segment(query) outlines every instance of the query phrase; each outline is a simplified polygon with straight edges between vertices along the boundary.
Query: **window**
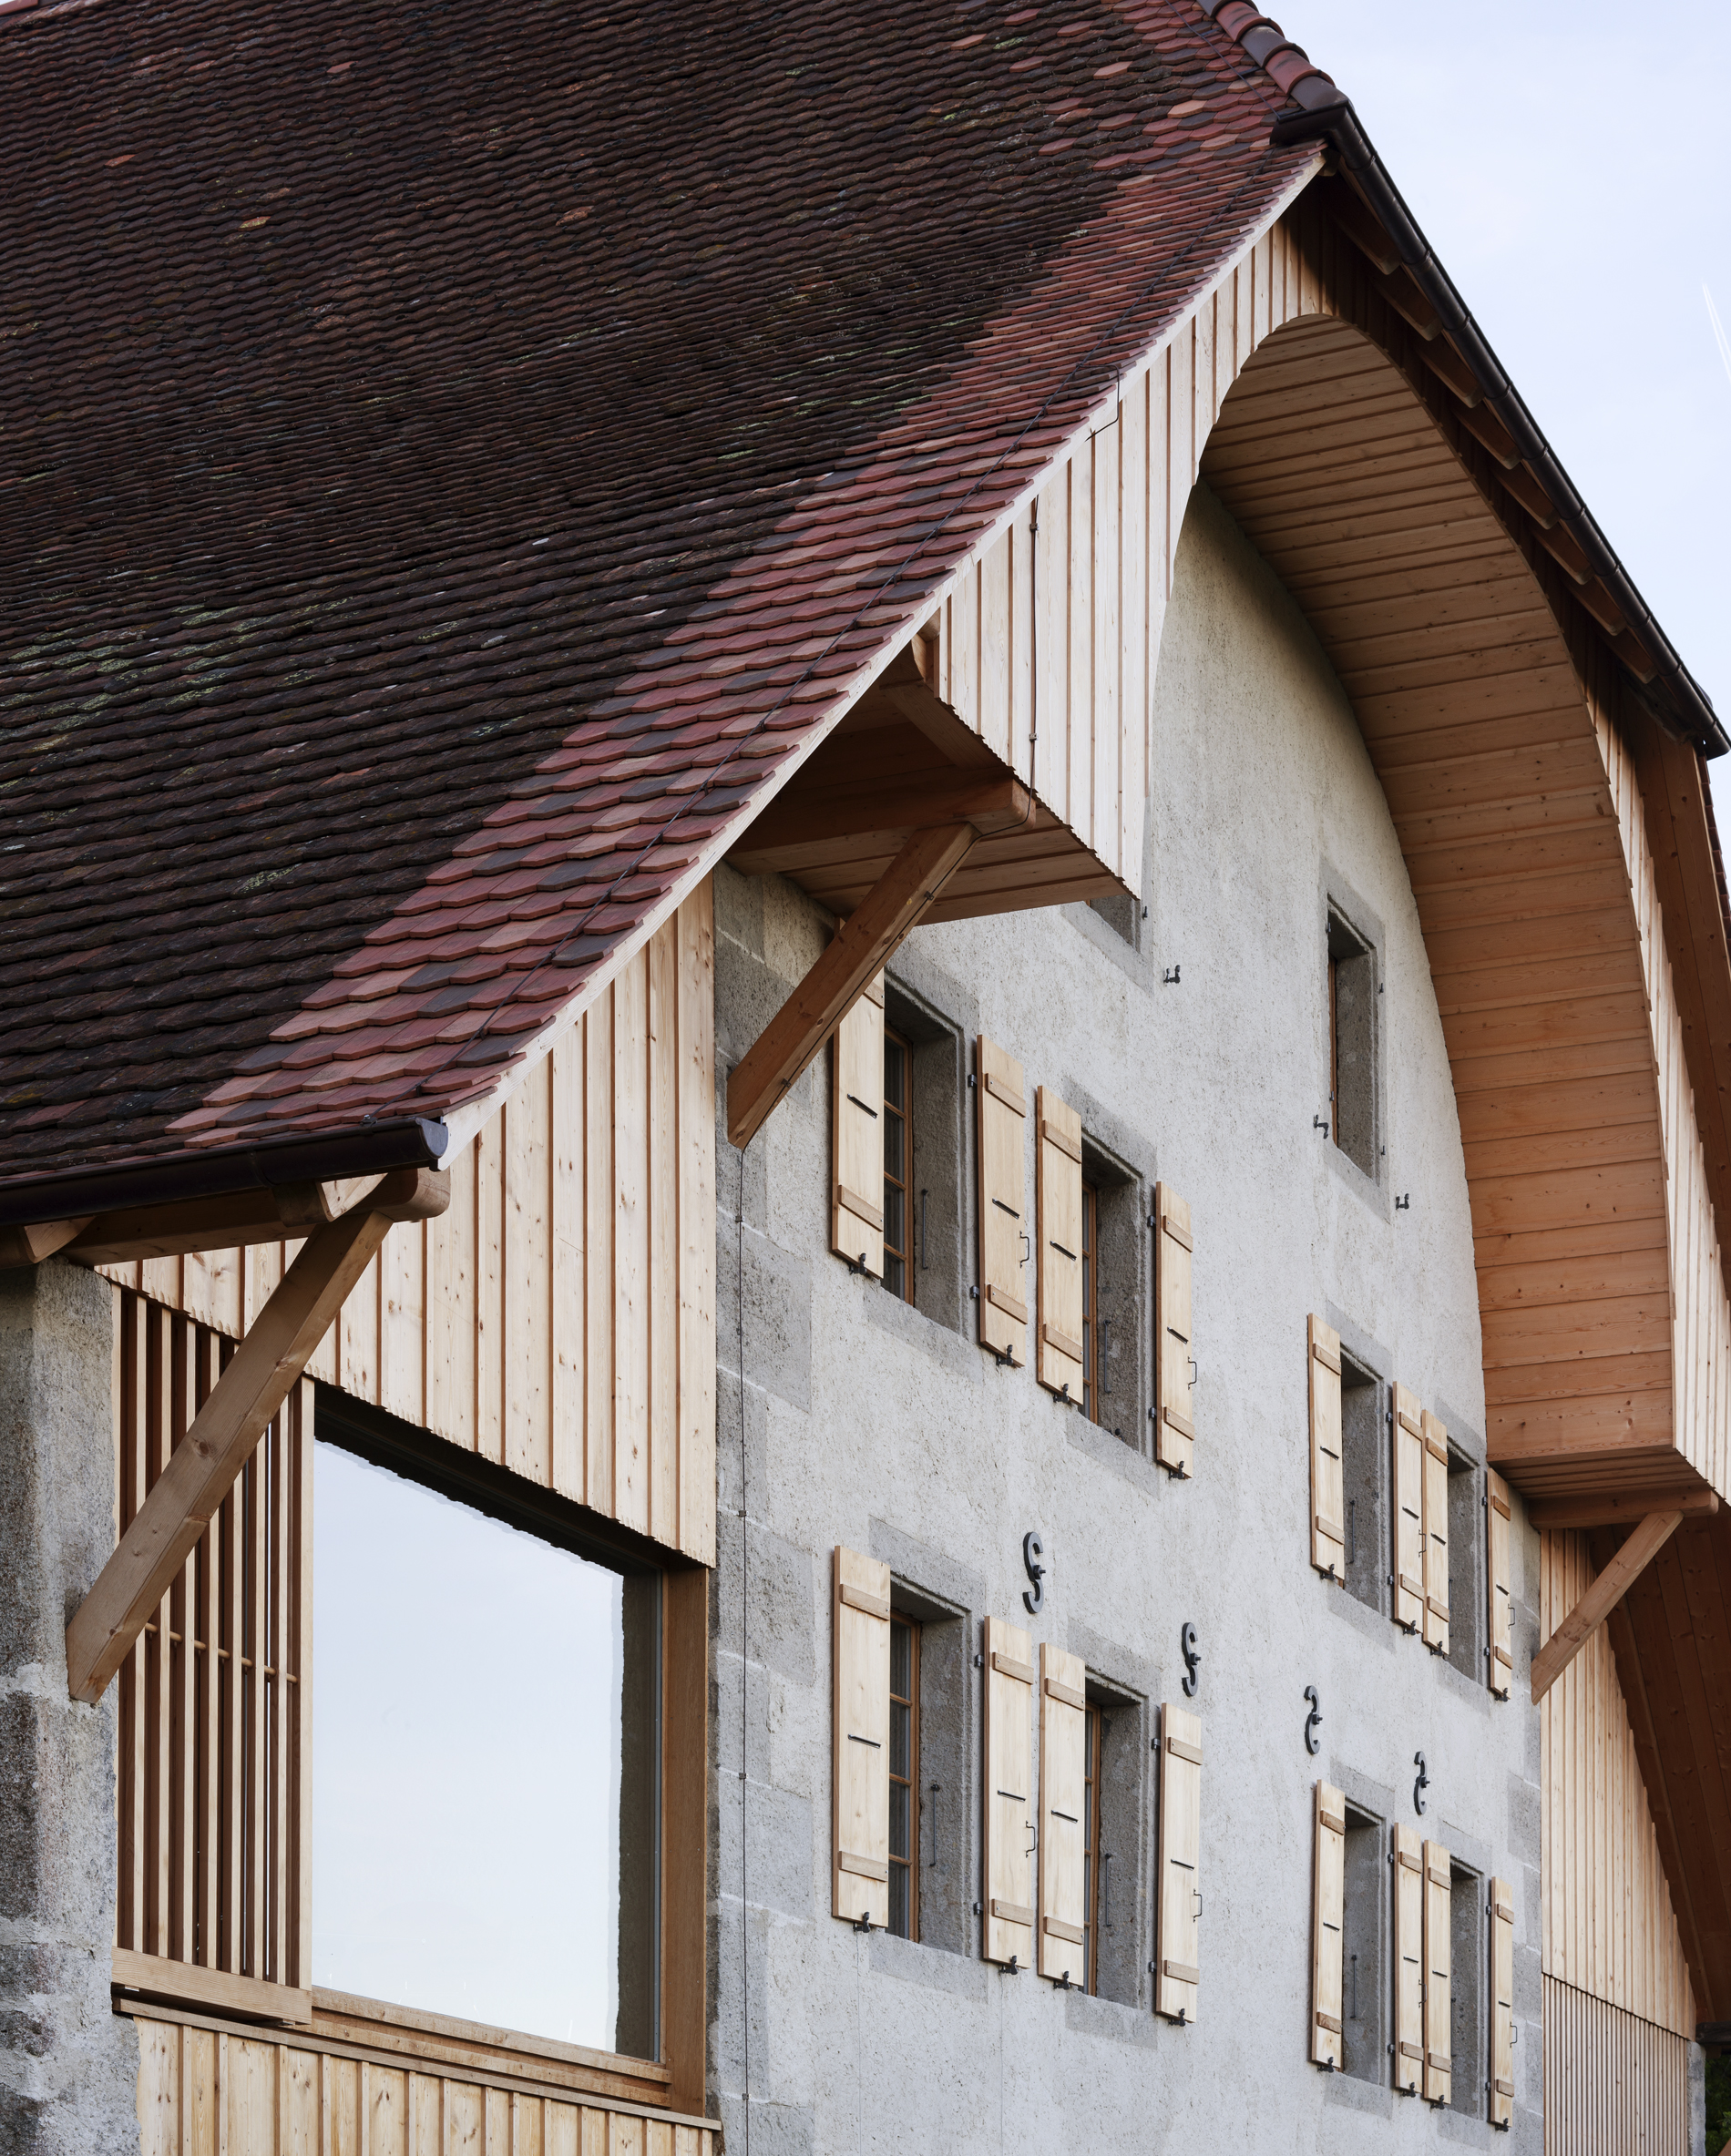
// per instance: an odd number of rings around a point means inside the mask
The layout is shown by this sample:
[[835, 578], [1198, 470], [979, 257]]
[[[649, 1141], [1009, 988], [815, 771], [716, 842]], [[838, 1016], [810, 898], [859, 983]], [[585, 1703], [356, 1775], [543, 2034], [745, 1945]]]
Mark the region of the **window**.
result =
[[1384, 1856], [1383, 1823], [1347, 1802], [1346, 1805], [1345, 1872], [1343, 1944], [1343, 2071], [1357, 2079], [1384, 2084], [1388, 2067], [1384, 2022], [1387, 1990], [1385, 1952], [1390, 1930], [1385, 1919], [1384, 1889], [1388, 1868]]
[[636, 2058], [657, 2057], [661, 1578], [581, 1551], [321, 1440], [314, 1474], [318, 1677], [312, 1694], [312, 1979], [335, 1990]]
[[1452, 1665], [1475, 1683], [1483, 1681], [1485, 1668], [1484, 1592], [1481, 1587], [1484, 1517], [1480, 1476], [1473, 1461], [1451, 1444], [1449, 1447], [1448, 1470], [1449, 1628], [1448, 1655]]
[[1485, 2110], [1485, 2076], [1482, 2000], [1487, 1948], [1483, 1930], [1486, 1897], [1481, 1875], [1451, 1860], [1449, 1898], [1451, 1941], [1450, 2005], [1450, 2041], [1452, 2056], [1450, 2107], [1460, 2112], [1480, 2118]]
[[920, 1627], [909, 1619], [892, 1612], [890, 1624], [889, 1803], [889, 1931], [909, 1940], [919, 1937], [919, 1720], [918, 1699]]
[[1083, 1845], [1084, 1856], [1084, 1940], [1085, 1989], [1091, 1995], [1099, 1990], [1099, 1950], [1102, 1918], [1110, 1912], [1103, 1906], [1102, 1893], [1109, 1892], [1110, 1858], [1102, 1859], [1101, 1849], [1101, 1750], [1103, 1715], [1101, 1708], [1091, 1701], [1085, 1714]]
[[1387, 1446], [1382, 1407], [1382, 1389], [1374, 1374], [1343, 1351], [1341, 1358], [1342, 1462], [1346, 1510], [1345, 1580], [1347, 1591], [1368, 1609], [1382, 1610], [1387, 1566], [1383, 1558], [1382, 1498]]
[[915, 1302], [915, 1249], [912, 1239], [914, 1222], [910, 1187], [914, 1153], [912, 1122], [912, 1047], [907, 1040], [886, 1026], [884, 1037], [884, 1286], [901, 1300]]
[[1088, 1419], [1097, 1423], [1101, 1420], [1100, 1378], [1101, 1348], [1096, 1258], [1098, 1237], [1098, 1187], [1084, 1178], [1082, 1184], [1081, 1256], [1082, 1287], [1083, 1407]]
[[1329, 1119], [1334, 1144], [1366, 1174], [1376, 1177], [1378, 1155], [1376, 1089], [1376, 955], [1372, 946], [1332, 907], [1327, 915], [1327, 1011]]

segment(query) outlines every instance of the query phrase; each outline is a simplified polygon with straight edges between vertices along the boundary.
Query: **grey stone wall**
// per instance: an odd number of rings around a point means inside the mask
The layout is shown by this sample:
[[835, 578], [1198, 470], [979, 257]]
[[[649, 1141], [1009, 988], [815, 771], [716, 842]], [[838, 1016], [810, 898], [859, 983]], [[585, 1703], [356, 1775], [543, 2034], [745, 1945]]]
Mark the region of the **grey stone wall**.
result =
[[110, 2011], [110, 1966], [116, 1925], [115, 1690], [92, 1708], [68, 1699], [64, 1627], [114, 1546], [111, 1288], [95, 1274], [55, 1260], [35, 1271], [0, 1272], [0, 2148], [12, 2156], [122, 2156], [138, 2148], [138, 2044], [133, 2024]]
[[[1306, 2149], [1541, 2148], [1537, 1723], [1524, 1684], [1535, 1637], [1536, 1536], [1516, 1533], [1517, 1696], [1508, 1703], [1308, 1568], [1306, 1314], [1324, 1314], [1380, 1385], [1398, 1376], [1443, 1415], [1457, 1451], [1482, 1462], [1484, 1410], [1468, 1193], [1448, 1062], [1411, 889], [1386, 805], [1347, 702], [1296, 606], [1204, 489], [1185, 522], [1156, 685], [1150, 867], [1133, 945], [1085, 906], [917, 930], [891, 976], [963, 1043], [981, 1027], [1081, 1112], [1088, 1142], [1148, 1190], [1160, 1176], [1190, 1201], [1195, 1238], [1195, 1477], [1174, 1484], [1153, 1466], [1146, 1435], [1148, 1329], [1112, 1395], [1122, 1435], [1088, 1424], [974, 1344], [971, 1097], [927, 1111], [964, 1154], [938, 1261], [963, 1279], [911, 1309], [827, 1254], [828, 1094], [822, 1061], [798, 1081], [744, 1157], [720, 1144], [720, 1533], [715, 1614], [712, 2076], [730, 2151]], [[836, 1541], [888, 1558], [904, 1600], [961, 1613], [973, 1649], [990, 1613], [1079, 1653], [1115, 1712], [1111, 1782], [1114, 1926], [1108, 1998], [1084, 1998], [978, 1961], [978, 1673], [951, 1700], [932, 1857], [944, 1917], [927, 1944], [859, 1936], [829, 1916], [830, 1717], [827, 1565]], [[1312, 1785], [1325, 1775], [1378, 1833], [1404, 1819], [1517, 1887], [1520, 2118], [1506, 2140], [1469, 2110], [1435, 2114], [1374, 2078], [1325, 2077], [1307, 2064]], [[1178, 1693], [1180, 1626], [1198, 1629], [1204, 1753], [1200, 2019], [1182, 2030], [1152, 2015], [1153, 1714]], [[791, 884], [717, 874], [718, 1050], [722, 1078], [824, 946], [826, 921]], [[1330, 904], [1378, 937], [1378, 1008], [1359, 1045], [1376, 1061], [1375, 1154], [1367, 1171], [1314, 1129], [1328, 1094], [1326, 950]], [[1022, 1535], [1039, 1528], [1050, 1568], [1041, 1614], [1023, 1612]], [[1320, 1692], [1321, 1754], [1305, 1751], [1306, 1685]], [[1113, 1265], [1147, 1297], [1147, 1251]], [[1412, 1798], [1419, 1751], [1431, 1776], [1422, 1820]]]

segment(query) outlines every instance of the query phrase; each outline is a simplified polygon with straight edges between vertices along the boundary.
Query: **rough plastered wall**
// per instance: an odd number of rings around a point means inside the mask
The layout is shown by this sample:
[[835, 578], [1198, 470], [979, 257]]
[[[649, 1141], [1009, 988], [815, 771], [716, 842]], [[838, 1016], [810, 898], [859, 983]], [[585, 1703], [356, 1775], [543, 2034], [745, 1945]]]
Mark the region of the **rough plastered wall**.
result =
[[[1140, 1445], [1091, 1426], [974, 1344], [973, 1224], [933, 1240], [956, 1256], [950, 1323], [899, 1303], [827, 1253], [828, 1075], [822, 1061], [799, 1082], [744, 1156], [719, 1148], [720, 1541], [716, 1592], [712, 2073], [731, 2151], [1265, 2149], [1387, 2151], [1452, 2142], [1538, 2151], [1540, 2075], [1538, 1718], [1525, 1700], [1538, 1541], [1516, 1518], [1516, 1699], [1506, 1705], [1308, 1568], [1306, 1315], [1326, 1316], [1365, 1367], [1414, 1387], [1466, 1455], [1482, 1459], [1483, 1396], [1467, 1190], [1444, 1045], [1403, 859], [1352, 715], [1303, 618], [1210, 495], [1191, 504], [1159, 662], [1150, 876], [1138, 949], [1082, 907], [917, 930], [890, 980], [962, 1045], [983, 1030], [1076, 1109], [1091, 1139], [1151, 1189], [1159, 1175], [1190, 1201], [1195, 1238], [1195, 1478], [1169, 1483]], [[889, 1561], [897, 1580], [956, 1617], [971, 1655], [988, 1614], [1075, 1651], [1115, 1694], [1117, 1999], [1086, 1998], [978, 1960], [979, 1676], [967, 1673], [921, 1841], [935, 1929], [962, 1950], [856, 1934], [829, 1915], [829, 1552], [837, 1541]], [[1517, 1888], [1518, 2117], [1508, 2141], [1484, 2124], [1482, 2090], [1442, 2118], [1376, 2081], [1322, 2075], [1307, 2062], [1312, 1786], [1320, 1773], [1372, 1819], [1416, 1825]], [[1152, 2016], [1152, 1711], [1179, 1693], [1181, 1625], [1198, 1628], [1204, 1756], [1200, 2019], [1182, 2029]], [[1331, 894], [1380, 943], [1380, 1173], [1361, 1176], [1311, 1126], [1328, 1092], [1324, 935]], [[819, 913], [788, 884], [718, 874], [718, 1059], [736, 1061], [826, 940]], [[1043, 1612], [1023, 1613], [1022, 1536], [1038, 1528], [1050, 1568]], [[1124, 1371], [1131, 1436], [1145, 1431], [1146, 1373]], [[1305, 1751], [1306, 1686], [1319, 1691], [1321, 1752]], [[963, 1133], [972, 1205], [971, 1096], [948, 1119]], [[1429, 1762], [1428, 1812], [1414, 1812], [1415, 1752]]]

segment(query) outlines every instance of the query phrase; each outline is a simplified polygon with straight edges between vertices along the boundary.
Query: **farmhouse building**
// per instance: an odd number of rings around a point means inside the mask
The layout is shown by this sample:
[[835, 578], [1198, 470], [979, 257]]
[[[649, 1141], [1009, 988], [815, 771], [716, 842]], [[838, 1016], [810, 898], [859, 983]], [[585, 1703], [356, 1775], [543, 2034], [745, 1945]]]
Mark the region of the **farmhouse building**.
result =
[[883, 2149], [1700, 2151], [1705, 2050], [1731, 2043], [1730, 914], [1705, 776], [1726, 735], [1501, 369], [1340, 89], [1245, 0], [697, 6], [1, 0], [5, 615], [0, 619], [0, 2145], [50, 2156], [790, 2156]]

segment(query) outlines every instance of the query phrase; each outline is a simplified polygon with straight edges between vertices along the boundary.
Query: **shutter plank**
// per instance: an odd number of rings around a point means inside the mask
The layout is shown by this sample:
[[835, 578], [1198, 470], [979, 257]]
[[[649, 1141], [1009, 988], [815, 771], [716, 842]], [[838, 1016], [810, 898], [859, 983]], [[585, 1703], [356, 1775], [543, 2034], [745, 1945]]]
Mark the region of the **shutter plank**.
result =
[[1033, 1242], [1027, 1216], [1024, 1139], [1026, 1108], [1022, 1066], [982, 1034], [977, 1041], [977, 1102], [979, 1189], [979, 1339], [982, 1345], [1019, 1367], [1026, 1361], [1029, 1285], [1025, 1267]]
[[832, 1058], [832, 1252], [882, 1280], [884, 1271], [883, 1208], [884, 1182], [884, 976], [880, 972], [841, 1021], [835, 1033]]
[[1449, 1853], [1444, 1844], [1426, 1840], [1423, 1844], [1424, 2057], [1423, 2094], [1428, 2101], [1445, 2105], [1450, 2100], [1452, 2028], [1451, 1999], [1451, 1884]]
[[1034, 1671], [1029, 1634], [994, 1617], [985, 1623], [985, 1875], [988, 1894], [982, 1917], [982, 1956], [986, 1960], [1027, 1968], [1034, 1963], [1032, 1732]]
[[1157, 1851], [1158, 1887], [1154, 2011], [1166, 2018], [1189, 2022], [1196, 2020], [1199, 1987], [1199, 1933], [1202, 1730], [1199, 1718], [1166, 1702], [1161, 1708], [1161, 1769]]
[[1339, 1334], [1313, 1313], [1308, 1322], [1309, 1413], [1311, 1465], [1311, 1561], [1316, 1569], [1344, 1583], [1345, 1567], [1345, 1505], [1342, 1458], [1342, 1414]]
[[1343, 2067], [1345, 1805], [1343, 1792], [1319, 1781], [1315, 1793], [1312, 1934], [1313, 1939], [1311, 2061], [1338, 2069]]
[[1423, 1625], [1425, 1548], [1423, 1525], [1424, 1483], [1420, 1405], [1414, 1392], [1398, 1383], [1391, 1389], [1393, 1513], [1393, 1569], [1395, 1577], [1391, 1608], [1392, 1620], [1409, 1632], [1418, 1633]]
[[834, 1553], [832, 1611], [834, 1671], [832, 1799], [833, 1914], [852, 1923], [867, 1916], [876, 1927], [888, 1923], [889, 1567], [838, 1545]]
[[1422, 1844], [1417, 1831], [1402, 1824], [1392, 1827], [1393, 1916], [1396, 1987], [1394, 2084], [1401, 2093], [1419, 2094], [1423, 2087], [1424, 2018], [1424, 1895]]
[[1081, 1985], [1086, 1977], [1081, 1950], [1086, 1910], [1084, 1851], [1086, 1699], [1086, 1669], [1082, 1659], [1042, 1641], [1040, 1651], [1040, 1819], [1039, 1851], [1040, 1929], [1038, 1965], [1040, 1976]]
[[1514, 2099], [1512, 1990], [1513, 1987], [1514, 1901], [1512, 1886], [1498, 1877], [1490, 1883], [1490, 2041], [1489, 2116], [1492, 2126], [1504, 2127], [1511, 2122]]
[[1439, 1418], [1427, 1409], [1420, 1417], [1424, 1458], [1424, 1517], [1425, 1580], [1424, 1638], [1427, 1645], [1446, 1657], [1449, 1644], [1449, 1483], [1446, 1429]]
[[1193, 1232], [1190, 1206], [1168, 1186], [1157, 1181], [1154, 1195], [1156, 1231], [1156, 1459], [1176, 1475], [1188, 1476], [1193, 1469], [1193, 1433], [1191, 1390]]
[[1488, 1637], [1489, 1643], [1488, 1686], [1499, 1699], [1510, 1698], [1513, 1675], [1511, 1603], [1511, 1506], [1508, 1485], [1495, 1470], [1486, 1470]]
[[1083, 1398], [1082, 1323], [1083, 1314], [1081, 1128], [1080, 1116], [1051, 1090], [1042, 1086], [1037, 1089], [1038, 1141], [1036, 1190], [1038, 1237], [1037, 1290], [1039, 1320], [1037, 1373], [1040, 1385], [1080, 1405]]

